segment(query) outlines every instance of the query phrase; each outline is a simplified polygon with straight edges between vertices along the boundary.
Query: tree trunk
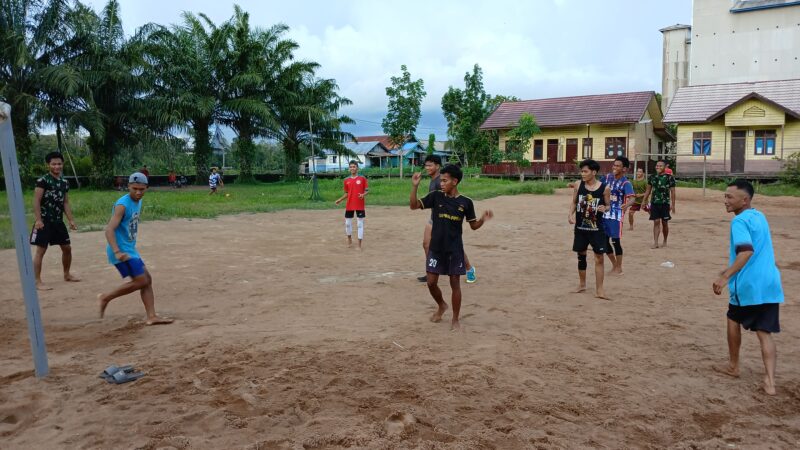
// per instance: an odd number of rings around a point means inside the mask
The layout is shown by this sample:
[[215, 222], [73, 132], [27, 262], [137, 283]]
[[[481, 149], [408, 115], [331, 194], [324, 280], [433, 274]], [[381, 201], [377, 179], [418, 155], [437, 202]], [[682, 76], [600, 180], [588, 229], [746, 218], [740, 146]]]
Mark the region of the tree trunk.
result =
[[253, 162], [255, 154], [255, 145], [253, 141], [253, 136], [249, 126], [238, 126], [239, 136], [237, 142], [237, 150], [239, 162], [239, 175], [236, 181], [238, 183], [254, 183], [255, 181], [253, 170]]
[[103, 188], [107, 188], [113, 185], [113, 153], [116, 147], [116, 140], [113, 136], [112, 130], [109, 130], [104, 139], [98, 138], [96, 134], [90, 132], [90, 136], [87, 141], [91, 154], [93, 168], [90, 177], [90, 182], [94, 187]]
[[194, 156], [194, 160], [196, 175], [196, 184], [200, 185], [204, 185], [210, 174], [210, 162], [212, 153], [212, 149], [210, 143], [210, 134], [209, 130], [210, 124], [210, 120], [202, 119], [196, 119], [193, 124], [193, 131], [195, 143]]
[[[297, 140], [287, 138], [282, 141], [285, 154], [284, 181], [296, 181], [299, 177], [298, 172], [298, 168], [300, 161], [300, 149]], [[314, 157], [313, 153], [311, 157]]]

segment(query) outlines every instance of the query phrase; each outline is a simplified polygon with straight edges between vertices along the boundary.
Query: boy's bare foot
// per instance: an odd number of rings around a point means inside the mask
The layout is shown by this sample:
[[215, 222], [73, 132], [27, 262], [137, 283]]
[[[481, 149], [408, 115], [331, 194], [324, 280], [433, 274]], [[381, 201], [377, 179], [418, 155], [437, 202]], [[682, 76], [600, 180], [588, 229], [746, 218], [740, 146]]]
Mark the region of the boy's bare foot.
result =
[[451, 327], [450, 331], [462, 331], [460, 323], [458, 320], [455, 320], [451, 322]]
[[661, 247], [667, 247], [667, 242], [666, 240], [662, 243]]
[[635, 229], [632, 227], [633, 226], [629, 227], [629, 231], [633, 231]]
[[584, 284], [583, 286], [579, 285], [577, 288], [572, 290], [571, 292], [574, 293], [582, 293], [586, 291], [586, 287]]
[[604, 289], [598, 289], [596, 292], [595, 298], [609, 300], [611, 299], [605, 294]]
[[658, 249], [659, 247], [659, 245], [657, 244], [655, 244], [649, 248], [654, 249]]
[[713, 365], [712, 367], [714, 371], [731, 377], [738, 378], [739, 376], [739, 372], [738, 368], [734, 368], [729, 365]]
[[772, 383], [766, 375], [764, 378], [764, 384], [763, 388], [766, 394], [769, 395], [776, 395], [776, 391], [775, 386], [773, 381]]
[[613, 269], [609, 271], [610, 276], [611, 275], [619, 276], [624, 275], [624, 274], [621, 268], [612, 268]]
[[347, 239], [347, 248], [352, 247], [352, 239], [353, 238], [349, 237]]
[[53, 288], [47, 285], [45, 285], [42, 281], [38, 281], [37, 280], [36, 285], [37, 290], [44, 291], [54, 290], [53, 289]]
[[163, 318], [158, 316], [155, 316], [148, 319], [145, 324], [149, 326], [155, 325], [159, 325], [170, 324], [174, 322], [174, 319], [167, 318]]
[[104, 313], [109, 302], [104, 299], [105, 295], [102, 293], [98, 294], [97, 293], [97, 297], [99, 308], [99, 316], [101, 319], [104, 317]]
[[78, 282], [82, 281], [81, 278], [78, 277], [71, 274], [65, 274], [64, 276], [64, 280], [68, 282]]
[[444, 313], [447, 311], [448, 307], [445, 303], [444, 305], [438, 307], [438, 310], [431, 316], [430, 321], [434, 323], [438, 323], [441, 322]]

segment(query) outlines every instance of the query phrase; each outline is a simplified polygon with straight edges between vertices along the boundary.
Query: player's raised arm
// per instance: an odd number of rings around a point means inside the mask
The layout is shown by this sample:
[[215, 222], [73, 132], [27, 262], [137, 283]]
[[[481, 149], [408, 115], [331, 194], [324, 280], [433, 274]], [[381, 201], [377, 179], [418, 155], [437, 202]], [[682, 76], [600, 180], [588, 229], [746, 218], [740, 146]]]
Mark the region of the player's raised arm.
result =
[[413, 173], [411, 178], [412, 184], [412, 188], [410, 193], [409, 202], [410, 209], [414, 210], [422, 208], [420, 202], [417, 196], [417, 191], [421, 180], [422, 174], [418, 172]]

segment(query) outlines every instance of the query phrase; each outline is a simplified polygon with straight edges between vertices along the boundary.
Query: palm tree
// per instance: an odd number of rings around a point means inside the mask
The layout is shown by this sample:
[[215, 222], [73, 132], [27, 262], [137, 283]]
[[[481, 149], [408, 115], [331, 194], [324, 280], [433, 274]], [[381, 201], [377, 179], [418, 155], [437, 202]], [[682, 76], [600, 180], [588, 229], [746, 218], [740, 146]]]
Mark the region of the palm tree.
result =
[[67, 15], [71, 11], [67, 0], [0, 0], [0, 100], [7, 102], [12, 108], [12, 125], [21, 166], [27, 168], [31, 167], [30, 160], [32, 144], [31, 133], [37, 131], [38, 120], [37, 115], [43, 107], [43, 100], [47, 92], [68, 97], [77, 90], [78, 81], [71, 67], [63, 63], [66, 56], [64, 45], [69, 39], [72, 31], [67, 24]]
[[282, 78], [281, 90], [285, 95], [268, 105], [277, 125], [269, 129], [269, 137], [281, 141], [285, 154], [284, 180], [294, 180], [298, 179], [298, 168], [301, 157], [301, 148], [312, 146], [312, 139], [315, 147], [332, 150], [341, 157], [342, 155], [353, 156], [352, 152], [344, 146], [343, 142], [351, 141], [355, 138], [349, 133], [341, 131], [341, 125], [355, 123], [352, 119], [344, 115], [339, 115], [339, 110], [344, 106], [352, 104], [350, 100], [338, 94], [338, 86], [333, 79], [319, 79], [309, 75], [299, 76], [286, 72]]

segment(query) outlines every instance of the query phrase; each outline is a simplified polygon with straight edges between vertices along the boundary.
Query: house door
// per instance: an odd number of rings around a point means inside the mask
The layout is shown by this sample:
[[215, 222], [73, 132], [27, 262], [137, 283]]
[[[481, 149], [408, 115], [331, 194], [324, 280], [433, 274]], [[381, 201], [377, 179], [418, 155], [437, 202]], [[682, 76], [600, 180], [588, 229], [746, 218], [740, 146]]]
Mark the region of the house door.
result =
[[578, 146], [578, 139], [566, 139], [566, 162], [571, 163], [577, 160]]
[[548, 139], [547, 142], [547, 163], [558, 163], [558, 139]]
[[732, 131], [731, 138], [731, 162], [730, 173], [744, 173], [745, 165], [746, 137], [746, 131]]

